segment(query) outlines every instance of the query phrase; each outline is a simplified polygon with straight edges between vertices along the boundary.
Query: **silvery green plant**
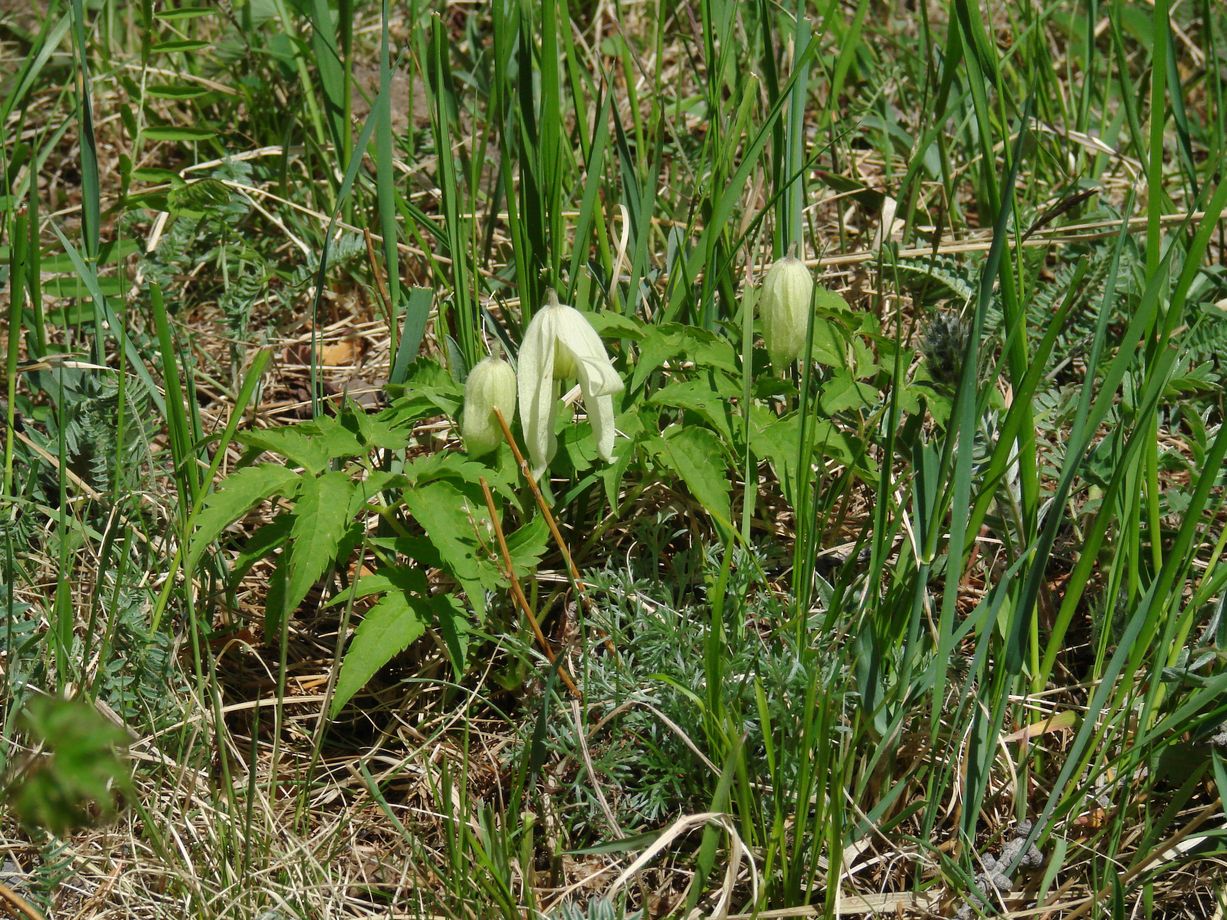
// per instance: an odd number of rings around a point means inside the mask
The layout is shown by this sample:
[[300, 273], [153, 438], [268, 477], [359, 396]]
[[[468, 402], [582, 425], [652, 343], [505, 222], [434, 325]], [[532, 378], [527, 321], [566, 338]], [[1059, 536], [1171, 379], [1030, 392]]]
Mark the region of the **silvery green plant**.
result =
[[642, 911], [629, 912], [623, 907], [618, 906], [603, 896], [598, 896], [590, 900], [585, 907], [580, 907], [574, 903], [567, 902], [554, 909], [549, 915], [550, 920], [641, 920], [643, 915]]

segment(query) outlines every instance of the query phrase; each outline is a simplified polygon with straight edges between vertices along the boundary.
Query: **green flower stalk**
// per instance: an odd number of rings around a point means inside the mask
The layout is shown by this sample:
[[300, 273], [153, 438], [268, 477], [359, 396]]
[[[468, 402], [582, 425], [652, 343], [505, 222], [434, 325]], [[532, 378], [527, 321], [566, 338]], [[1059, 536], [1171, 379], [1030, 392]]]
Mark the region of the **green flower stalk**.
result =
[[612, 396], [625, 386], [611, 362], [598, 334], [585, 317], [573, 307], [559, 303], [554, 292], [549, 291], [547, 305], [534, 315], [527, 328], [518, 357], [518, 385], [522, 425], [534, 476], [540, 478], [557, 452], [555, 423], [562, 381], [577, 378], [588, 418], [592, 426], [598, 453], [607, 462], [611, 460], [615, 433]]
[[461, 423], [461, 432], [467, 453], [476, 457], [495, 451], [504, 438], [494, 411], [496, 407], [510, 425], [516, 409], [516, 374], [510, 365], [500, 357], [489, 356], [478, 362], [470, 372], [465, 385], [465, 395]]
[[802, 260], [790, 254], [772, 264], [766, 275], [759, 299], [759, 307], [764, 341], [773, 367], [782, 372], [792, 361], [800, 358], [805, 348], [814, 279]]

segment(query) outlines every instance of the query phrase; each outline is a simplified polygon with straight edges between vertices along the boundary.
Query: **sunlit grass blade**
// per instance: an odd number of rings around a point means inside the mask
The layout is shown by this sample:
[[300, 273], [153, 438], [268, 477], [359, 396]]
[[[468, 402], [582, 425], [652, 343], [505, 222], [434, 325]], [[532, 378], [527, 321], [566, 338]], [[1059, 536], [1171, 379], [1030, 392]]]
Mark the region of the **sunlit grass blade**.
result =
[[473, 283], [474, 275], [470, 266], [469, 221], [462, 218], [462, 192], [453, 151], [455, 140], [453, 122], [457, 104], [451, 73], [448, 39], [442, 21], [435, 16], [431, 21], [425, 64], [432, 97], [432, 125], [437, 162], [437, 182], [442, 196], [443, 218], [451, 267], [451, 301], [449, 310], [440, 313], [440, 318], [446, 321], [457, 345], [463, 366], [452, 369], [459, 378], [479, 359], [479, 324]]
[[400, 308], [401, 290], [398, 244], [400, 233], [397, 217], [395, 180], [393, 166], [392, 92], [391, 88], [392, 70], [389, 49], [389, 0], [382, 0], [381, 7], [379, 58], [379, 89], [375, 136], [376, 150], [376, 177], [378, 212], [383, 249], [384, 271], [386, 276], [390, 315], [389, 319], [390, 353], [397, 356], [400, 328]]
[[0, 229], [7, 223], [11, 227], [8, 283], [10, 292], [6, 327], [7, 341], [5, 370], [6, 390], [5, 410], [6, 414], [3, 485], [0, 494], [5, 499], [12, 497], [13, 469], [15, 454], [15, 424], [17, 404], [17, 374], [20, 355], [21, 331], [24, 326], [24, 312], [27, 283], [28, 261], [26, 255], [28, 213], [20, 212], [6, 221], [0, 220]]

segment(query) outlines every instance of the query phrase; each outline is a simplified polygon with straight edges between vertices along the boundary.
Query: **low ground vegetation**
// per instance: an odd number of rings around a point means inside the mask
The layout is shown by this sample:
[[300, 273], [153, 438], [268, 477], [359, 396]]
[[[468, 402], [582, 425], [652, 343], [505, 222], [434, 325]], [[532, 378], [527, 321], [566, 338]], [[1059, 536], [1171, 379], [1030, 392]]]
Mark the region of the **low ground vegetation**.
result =
[[208, 5], [55, 0], [0, 12], [0, 277], [7, 339], [1, 541], [0, 903], [20, 917], [487, 917], [1216, 916], [1222, 912], [1227, 735], [1227, 364], [1223, 221], [1227, 11], [1209, 0], [1181, 2], [643, 3], [244, 0]]

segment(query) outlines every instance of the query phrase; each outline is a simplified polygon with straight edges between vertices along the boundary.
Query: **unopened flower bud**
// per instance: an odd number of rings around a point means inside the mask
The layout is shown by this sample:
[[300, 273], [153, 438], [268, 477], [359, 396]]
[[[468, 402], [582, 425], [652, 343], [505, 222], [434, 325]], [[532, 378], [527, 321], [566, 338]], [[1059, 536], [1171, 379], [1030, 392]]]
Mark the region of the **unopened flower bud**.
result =
[[774, 263], [767, 272], [759, 299], [763, 338], [773, 367], [781, 371], [792, 361], [799, 358], [805, 350], [813, 284], [812, 276], [802, 260], [792, 255], [788, 255]]
[[461, 431], [466, 450], [473, 456], [480, 456], [494, 451], [503, 440], [502, 430], [494, 413], [496, 407], [510, 425], [516, 411], [516, 375], [510, 364], [498, 357], [488, 357], [475, 364], [465, 383], [465, 396], [461, 424]]

